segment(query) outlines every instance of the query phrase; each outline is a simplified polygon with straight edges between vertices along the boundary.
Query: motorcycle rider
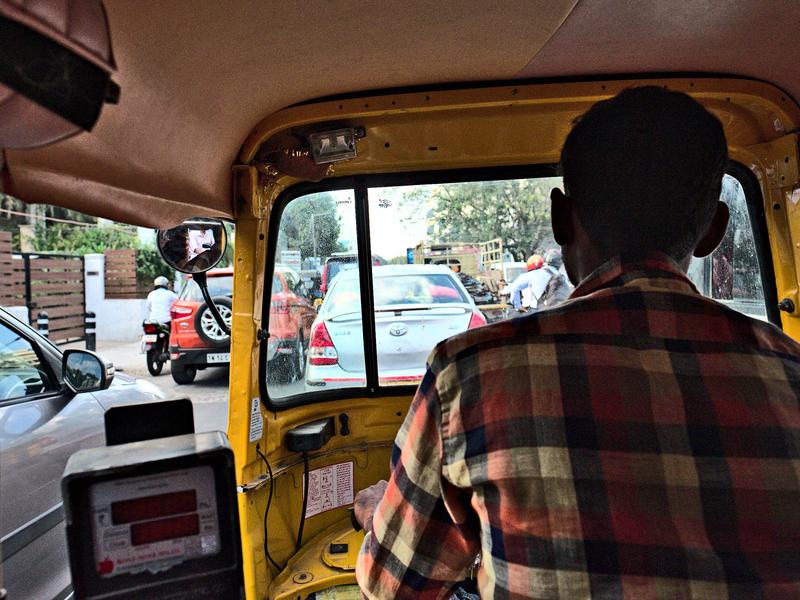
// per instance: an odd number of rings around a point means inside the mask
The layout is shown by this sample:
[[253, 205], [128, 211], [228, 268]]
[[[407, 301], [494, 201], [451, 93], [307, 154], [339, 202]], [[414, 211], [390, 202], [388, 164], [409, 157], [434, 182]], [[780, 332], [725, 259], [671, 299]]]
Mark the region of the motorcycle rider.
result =
[[160, 276], [154, 279], [154, 290], [149, 293], [146, 301], [147, 319], [151, 321], [155, 321], [163, 325], [168, 329], [171, 321], [170, 310], [175, 301], [178, 299], [178, 295], [169, 289], [169, 281], [165, 276]]
[[[513, 306], [520, 312], [534, 311], [549, 307], [555, 306], [567, 298], [572, 288], [562, 273], [563, 260], [560, 249], [549, 249], [543, 257], [533, 254], [527, 261], [528, 271], [520, 276], [514, 281], [509, 289]], [[557, 285], [550, 285], [554, 278]]]
[[[509, 289], [512, 304], [514, 308], [521, 312], [525, 312], [531, 303], [530, 290], [534, 287], [544, 289], [549, 279], [549, 275], [544, 274], [540, 271], [544, 263], [543, 258], [537, 254], [533, 254], [526, 261], [527, 267], [527, 271], [516, 278], [512, 283]], [[544, 283], [539, 283], [541, 279]]]

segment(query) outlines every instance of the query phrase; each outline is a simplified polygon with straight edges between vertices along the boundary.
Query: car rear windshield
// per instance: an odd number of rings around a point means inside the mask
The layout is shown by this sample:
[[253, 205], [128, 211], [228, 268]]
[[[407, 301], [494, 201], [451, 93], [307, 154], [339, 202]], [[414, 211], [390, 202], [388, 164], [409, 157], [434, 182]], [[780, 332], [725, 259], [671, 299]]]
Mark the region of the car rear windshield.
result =
[[[209, 292], [212, 297], [217, 296], [232, 296], [233, 279], [232, 275], [223, 276], [207, 277]], [[202, 302], [203, 298], [200, 288], [194, 280], [190, 279], [185, 282], [185, 284], [179, 296], [179, 300], [184, 300]]]
[[345, 261], [339, 260], [329, 262], [327, 266], [328, 270], [327, 276], [329, 281], [332, 281], [340, 272], [348, 270], [357, 269], [358, 267], [357, 261], [354, 259]]
[[[392, 306], [415, 305], [413, 306], [459, 303], [469, 303], [468, 299], [456, 284], [453, 277], [447, 274], [409, 274], [401, 275], [393, 272], [391, 276], [374, 276], [373, 283], [376, 309]], [[360, 311], [360, 287], [358, 277], [348, 277], [340, 281], [331, 292], [325, 306], [325, 314], [332, 315]]]

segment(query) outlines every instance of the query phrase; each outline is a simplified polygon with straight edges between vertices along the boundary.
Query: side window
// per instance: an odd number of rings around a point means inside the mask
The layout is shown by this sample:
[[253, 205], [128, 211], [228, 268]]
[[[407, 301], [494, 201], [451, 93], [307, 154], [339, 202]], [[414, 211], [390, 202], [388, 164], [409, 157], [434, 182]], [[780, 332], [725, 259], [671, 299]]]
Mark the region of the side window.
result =
[[0, 401], [17, 398], [40, 393], [56, 387], [46, 368], [41, 363], [35, 351], [29, 341], [0, 321]]
[[724, 175], [721, 198], [728, 206], [730, 211], [730, 221], [726, 235], [719, 247], [711, 256], [700, 259], [693, 259], [689, 271], [689, 275], [701, 293], [747, 315], [761, 319], [767, 320], [766, 306], [751, 217], [743, 187], [737, 179], [729, 175]]
[[[266, 354], [266, 378], [268, 395], [275, 402], [308, 391], [322, 391], [365, 386], [366, 382], [361, 313], [355, 204], [353, 190], [339, 190], [302, 196], [289, 201], [281, 214], [275, 251], [276, 269], [284, 279], [291, 294], [304, 298], [308, 302], [300, 302], [284, 293], [274, 277], [269, 316], [269, 335]], [[311, 286], [304, 285], [303, 280], [309, 281]]]

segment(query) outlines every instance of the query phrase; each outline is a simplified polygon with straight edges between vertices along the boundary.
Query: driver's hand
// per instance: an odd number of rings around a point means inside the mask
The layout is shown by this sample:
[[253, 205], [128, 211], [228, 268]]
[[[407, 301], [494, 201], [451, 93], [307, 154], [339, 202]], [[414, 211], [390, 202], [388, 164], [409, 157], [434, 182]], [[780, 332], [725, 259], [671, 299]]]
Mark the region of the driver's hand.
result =
[[373, 518], [376, 507], [383, 497], [388, 485], [388, 481], [382, 480], [375, 484], [359, 492], [356, 496], [354, 502], [354, 509], [355, 517], [361, 525], [365, 532], [371, 531]]

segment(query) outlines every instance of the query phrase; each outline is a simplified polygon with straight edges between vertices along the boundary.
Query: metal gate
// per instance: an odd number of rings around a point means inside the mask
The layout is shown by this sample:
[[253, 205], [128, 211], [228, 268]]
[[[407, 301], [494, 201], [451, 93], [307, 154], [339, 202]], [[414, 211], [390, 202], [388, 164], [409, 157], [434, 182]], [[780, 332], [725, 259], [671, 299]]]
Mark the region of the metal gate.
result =
[[84, 322], [86, 309], [85, 297], [84, 261], [82, 256], [62, 254], [22, 253], [20, 255], [23, 263], [25, 287], [25, 302], [28, 307], [31, 322], [35, 324], [45, 312], [48, 320], [49, 339], [59, 343], [85, 340]]

